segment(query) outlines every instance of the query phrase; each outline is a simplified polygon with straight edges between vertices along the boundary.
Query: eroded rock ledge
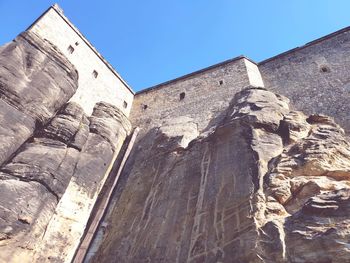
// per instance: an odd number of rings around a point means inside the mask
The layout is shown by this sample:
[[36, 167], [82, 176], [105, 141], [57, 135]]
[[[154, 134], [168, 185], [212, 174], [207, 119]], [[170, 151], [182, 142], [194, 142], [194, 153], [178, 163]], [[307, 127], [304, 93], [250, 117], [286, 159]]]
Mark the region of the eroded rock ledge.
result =
[[97, 103], [91, 116], [87, 116], [81, 106], [68, 101], [78, 88], [78, 74], [73, 65], [50, 43], [31, 33], [26, 32], [17, 37], [14, 41], [0, 48], [0, 206], [0, 262], [71, 262], [90, 215], [92, 208], [125, 139], [131, 131], [131, 125], [128, 119], [116, 106], [103, 102]]
[[78, 85], [78, 74], [73, 65], [50, 43], [29, 32], [25, 32], [20, 35], [12, 42], [0, 48], [0, 117], [1, 121], [0, 132], [0, 164], [8, 159], [33, 133], [36, 128], [44, 126], [54, 115], [71, 97], [76, 92]]
[[188, 117], [165, 121], [161, 127], [148, 130], [138, 142], [124, 172], [122, 180], [115, 194], [113, 204], [103, 225], [103, 236], [99, 235], [100, 245], [95, 255], [89, 258], [90, 262], [284, 262], [346, 262], [350, 259], [349, 242], [349, 215], [347, 211], [350, 204], [350, 145], [342, 129], [329, 117], [316, 115], [306, 116], [300, 112], [289, 110], [289, 99], [261, 88], [250, 87], [236, 94], [226, 112], [222, 122], [208, 132], [200, 134]]
[[[219, 118], [202, 131], [198, 129], [199, 125], [189, 116], [165, 119], [161, 125], [141, 132], [123, 172], [106, 217], [87, 262], [285, 262], [348, 262], [350, 258], [350, 143], [343, 130], [330, 117], [318, 115], [305, 116], [302, 112], [290, 110], [288, 99], [263, 88], [249, 87], [232, 96], [232, 102]], [[70, 62], [50, 43], [31, 33], [23, 33], [14, 41], [0, 49], [0, 262], [71, 262], [97, 197], [126, 138], [130, 134], [131, 124], [119, 109], [105, 102], [96, 103], [92, 116], [87, 116], [80, 105], [68, 101], [77, 90], [78, 73]]]

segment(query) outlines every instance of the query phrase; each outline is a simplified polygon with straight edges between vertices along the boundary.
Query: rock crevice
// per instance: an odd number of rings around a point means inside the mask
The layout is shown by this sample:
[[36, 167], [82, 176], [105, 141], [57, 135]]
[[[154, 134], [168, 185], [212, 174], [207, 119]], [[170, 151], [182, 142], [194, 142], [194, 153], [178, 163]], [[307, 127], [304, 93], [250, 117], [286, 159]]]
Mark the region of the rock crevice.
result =
[[[349, 145], [343, 130], [328, 117], [319, 115], [306, 116], [302, 113], [290, 109], [288, 99], [262, 88], [249, 87], [236, 94], [220, 123], [212, 131], [200, 134], [190, 125], [181, 125], [181, 123], [191, 123], [191, 119], [168, 121], [144, 134], [137, 143], [123, 175], [125, 179], [122, 188], [117, 188], [112, 208], [103, 224], [104, 231], [99, 238], [100, 246], [93, 258], [89, 257], [89, 262], [113, 262], [117, 257], [119, 262], [139, 262], [146, 258], [151, 261], [168, 262], [173, 261], [184, 262], [318, 262], [315, 255], [319, 255], [320, 262], [328, 262], [330, 255], [316, 251], [324, 246], [312, 246], [312, 239], [318, 240], [319, 244], [327, 240], [320, 235], [334, 238], [327, 243], [335, 242], [337, 248], [347, 251], [347, 227], [340, 225], [339, 207], [347, 204], [346, 193], [350, 186], [347, 175], [350, 162]], [[327, 249], [335, 262], [342, 262], [346, 253], [335, 254], [335, 249]], [[320, 209], [319, 219], [311, 220], [312, 211]], [[337, 227], [333, 230], [327, 226], [332, 221]], [[303, 253], [307, 247], [313, 253]], [[318, 224], [326, 224], [317, 228]]]

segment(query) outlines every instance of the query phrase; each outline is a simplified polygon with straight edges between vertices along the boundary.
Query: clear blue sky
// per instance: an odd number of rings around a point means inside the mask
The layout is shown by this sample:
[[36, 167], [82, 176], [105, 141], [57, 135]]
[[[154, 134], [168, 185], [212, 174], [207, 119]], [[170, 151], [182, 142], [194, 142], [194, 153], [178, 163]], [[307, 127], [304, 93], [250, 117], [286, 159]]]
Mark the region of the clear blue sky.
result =
[[258, 62], [265, 59], [350, 25], [350, 0], [292, 0], [288, 1], [274, 0], [171, 0], [124, 1], [114, 0], [85, 1], [79, 0], [64, 0], [60, 1], [38, 0], [30, 1], [0, 0], [0, 44], [10, 41], [34, 21], [47, 7], [56, 2], [63, 8], [66, 15], [82, 32], [135, 90], [139, 90], [243, 54]]

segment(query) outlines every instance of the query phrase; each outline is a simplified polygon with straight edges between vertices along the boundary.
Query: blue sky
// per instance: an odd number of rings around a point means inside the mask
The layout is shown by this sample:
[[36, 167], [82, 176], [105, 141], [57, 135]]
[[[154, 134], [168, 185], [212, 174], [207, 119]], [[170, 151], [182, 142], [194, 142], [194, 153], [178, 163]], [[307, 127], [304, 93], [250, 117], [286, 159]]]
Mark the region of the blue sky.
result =
[[134, 90], [140, 90], [242, 54], [258, 62], [289, 49], [302, 45], [317, 38], [350, 25], [350, 0], [294, 0], [290, 1], [272, 0], [241, 0], [175, 0], [171, 1], [161, 0], [136, 1], [102, 0], [96, 1], [68, 0], [56, 1], [42, 0], [28, 1], [0, 0], [0, 44], [8, 42], [32, 23], [47, 7], [56, 2], [63, 8], [66, 15], [115, 68]]

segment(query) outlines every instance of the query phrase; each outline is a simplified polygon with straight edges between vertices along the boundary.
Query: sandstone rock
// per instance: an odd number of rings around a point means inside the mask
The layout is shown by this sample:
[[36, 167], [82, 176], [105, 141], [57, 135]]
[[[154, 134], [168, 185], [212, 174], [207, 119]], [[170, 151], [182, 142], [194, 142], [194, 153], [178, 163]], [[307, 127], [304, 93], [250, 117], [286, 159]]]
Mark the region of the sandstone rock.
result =
[[13, 41], [0, 49], [0, 188], [1, 192], [0, 205], [0, 262], [70, 262], [81, 237], [97, 196], [125, 139], [131, 131], [131, 124], [121, 111], [114, 106], [103, 102], [97, 104], [91, 117], [87, 117], [80, 105], [67, 102], [77, 90], [78, 82], [78, 74], [73, 65], [52, 44], [32, 33], [24, 32]]
[[300, 139], [305, 138], [308, 134], [310, 130], [310, 125], [307, 121], [307, 116], [301, 112], [293, 111], [292, 111], [287, 114], [284, 117], [280, 124], [280, 132], [285, 140], [285, 143], [290, 143], [298, 141]]
[[[346, 262], [350, 259], [349, 240], [349, 231], [347, 213], [348, 192], [350, 188], [349, 174], [350, 160], [349, 144], [343, 130], [330, 118], [326, 116], [312, 115], [306, 118], [300, 113], [294, 113], [291, 115], [287, 115], [281, 125], [281, 134], [285, 139], [284, 153], [270, 162], [270, 171], [266, 176], [265, 195], [274, 197], [268, 200], [268, 204], [276, 198], [284, 207], [285, 211], [283, 214], [283, 209], [266, 211], [268, 215], [266, 226], [275, 220], [279, 220], [280, 229], [284, 230], [274, 240], [277, 244], [282, 243], [283, 247], [280, 251], [278, 262]], [[266, 250], [263, 255], [267, 258], [266, 262], [274, 262]], [[265, 230], [262, 236], [274, 234], [273, 230]], [[274, 245], [270, 245], [269, 250], [273, 249]]]
[[[191, 123], [191, 119], [184, 117], [180, 120], [167, 120], [159, 127], [144, 133], [137, 143], [124, 172], [122, 182], [115, 193], [113, 204], [103, 224], [104, 231], [99, 232], [100, 247], [94, 247], [95, 255], [86, 262], [141, 262], [146, 261], [154, 262], [345, 262], [349, 257], [349, 230], [346, 219], [349, 184], [348, 172], [350, 163], [349, 143], [342, 129], [328, 117], [315, 115], [307, 116], [300, 112], [290, 111], [287, 99], [261, 88], [248, 88], [235, 95], [222, 122], [210, 131], [197, 135], [192, 128], [181, 123]], [[184, 146], [179, 148], [182, 141], [188, 134], [192, 134]]]
[[92, 116], [90, 118], [90, 132], [98, 134], [104, 138], [110, 144], [112, 148], [118, 147], [120, 142], [120, 137], [125, 138], [131, 129], [131, 125], [127, 117], [122, 113], [120, 109], [108, 103], [101, 102], [96, 104], [93, 110]]
[[3, 248], [0, 254], [0, 260], [7, 262], [59, 262], [66, 262], [70, 261], [82, 235], [94, 202], [105, 180], [111, 165], [131, 128], [129, 121], [118, 109], [111, 105], [101, 103], [96, 106], [90, 122], [80, 106], [74, 103], [69, 103], [44, 127], [35, 131], [35, 137], [23, 145], [13, 158], [0, 169], [0, 186], [1, 190], [0, 211], [0, 243]]
[[349, 262], [349, 244], [350, 226], [349, 228], [350, 188], [333, 191], [328, 191], [310, 198], [308, 202], [296, 213], [287, 219], [285, 225], [286, 235], [285, 239], [288, 258], [289, 262]]
[[[59, 141], [68, 139], [68, 144], [73, 146], [80, 145], [75, 142], [86, 141], [78, 155], [71, 178], [63, 196], [57, 206], [55, 212], [50, 221], [39, 245], [36, 249], [34, 259], [35, 262], [46, 262], [50, 263], [57, 262], [71, 262], [80, 240], [84, 233], [85, 228], [94, 204], [101, 189], [105, 182], [115, 160], [125, 139], [129, 134], [131, 130], [131, 125], [129, 121], [119, 109], [112, 105], [100, 102], [96, 104], [92, 115], [89, 122], [89, 133], [85, 133], [88, 129], [84, 128], [85, 119], [81, 112], [69, 106], [64, 110], [62, 115], [59, 115], [45, 131], [53, 131], [53, 127], [60, 123], [63, 124], [63, 131], [53, 133], [52, 137], [57, 137]], [[71, 122], [76, 116], [81, 116], [80, 121]], [[67, 119], [67, 112], [70, 112], [69, 116]], [[79, 129], [74, 131], [73, 127]], [[77, 115], [72, 113], [80, 113]]]
[[[39, 243], [40, 237], [44, 232], [58, 202], [64, 193], [75, 171], [79, 155], [79, 151], [77, 149], [70, 147], [70, 142], [74, 141], [76, 136], [80, 130], [89, 130], [84, 129], [83, 120], [87, 120], [84, 114], [71, 115], [64, 123], [60, 121], [66, 114], [68, 109], [81, 113], [81, 109], [77, 105], [69, 104], [45, 127], [41, 130], [36, 131], [36, 135], [32, 140], [25, 143], [11, 160], [0, 169], [0, 183], [2, 190], [0, 210], [2, 220], [0, 225], [2, 233], [6, 233], [6, 237], [2, 242], [2, 251], [0, 258], [8, 262], [17, 262], [10, 256], [14, 253], [18, 255], [21, 262], [25, 262], [24, 258], [30, 258], [31, 252]], [[71, 133], [66, 133], [69, 128]], [[24, 254], [22, 258], [19, 255]]]
[[329, 118], [318, 116], [311, 116], [307, 120], [310, 124], [305, 127], [309, 127], [308, 136], [297, 136], [300, 139], [291, 144], [286, 145], [284, 152], [272, 162], [272, 166], [271, 171], [267, 177], [269, 190], [272, 190], [273, 194], [290, 212], [294, 212], [299, 208], [312, 196], [318, 194], [324, 190], [331, 190], [340, 189], [344, 187], [349, 187], [350, 163], [350, 144], [346, 139], [344, 131]]
[[35, 129], [43, 126], [70, 98], [75, 92], [77, 88], [78, 75], [73, 65], [51, 44], [32, 33], [25, 32], [20, 35], [12, 42], [3, 47], [0, 51], [0, 143], [0, 164], [8, 159], [33, 133]]
[[60, 112], [50, 123], [47, 127], [44, 128], [40, 135], [41, 136], [47, 138], [51, 138], [63, 142], [69, 146], [78, 150], [80, 152], [87, 139], [89, 131], [89, 121], [83, 110], [80, 106], [72, 102], [67, 104]]
[[[274, 157], [282, 152], [283, 147], [281, 138], [270, 131], [276, 130], [284, 112], [289, 111], [284, 99], [262, 89], [250, 88], [237, 95], [229, 108], [224, 122], [212, 133], [206, 137], [200, 136], [191, 141], [186, 149], [178, 151], [178, 144], [171, 143], [169, 137], [178, 138], [187, 133], [187, 129], [173, 129], [164, 136], [164, 130], [169, 129], [161, 127], [157, 130], [151, 130], [139, 140], [137, 149], [132, 155], [126, 174], [127, 180], [123, 188], [117, 191], [118, 200], [107, 222], [104, 241], [93, 262], [113, 262], [117, 257], [119, 262], [139, 262], [144, 260], [164, 262], [249, 262], [259, 262], [259, 256], [254, 252], [258, 231], [254, 216], [259, 209], [252, 201], [261, 189], [261, 179], [270, 155]], [[259, 113], [258, 106], [268, 105], [270, 111], [274, 109], [273, 114]], [[244, 102], [246, 97], [249, 101], [248, 105]], [[167, 145], [159, 149], [158, 145]]]
[[[197, 124], [189, 117], [177, 117], [179, 118], [168, 119], [164, 120], [162, 125], [159, 129], [159, 132], [171, 140], [172, 140], [175, 145], [168, 145], [171, 144], [166, 138], [162, 138], [157, 146], [158, 147], [162, 147], [166, 149], [177, 147], [182, 148], [186, 148], [192, 140], [196, 139], [199, 135]], [[164, 141], [166, 142], [164, 145]]]
[[[211, 115], [206, 116], [207, 126], [196, 122], [193, 115], [171, 118], [166, 114], [157, 122], [158, 127], [145, 125], [124, 168], [103, 223], [98, 232], [98, 240], [86, 262], [257, 262], [273, 263], [278, 262], [348, 262], [350, 257], [350, 218], [350, 143], [342, 128], [329, 117], [321, 115], [306, 116], [301, 112], [289, 109], [289, 99], [259, 87], [248, 87], [236, 94], [232, 94], [232, 101], [227, 108], [210, 121]], [[94, 206], [103, 186], [114, 180], [113, 167], [123, 145], [132, 128], [128, 119], [118, 108], [103, 101], [97, 103], [91, 116], [87, 117], [80, 105], [67, 102], [77, 89], [78, 73], [64, 56], [51, 44], [32, 33], [23, 33], [13, 42], [0, 49], [0, 262], [71, 262], [87, 227], [90, 215], [100, 208]]]

